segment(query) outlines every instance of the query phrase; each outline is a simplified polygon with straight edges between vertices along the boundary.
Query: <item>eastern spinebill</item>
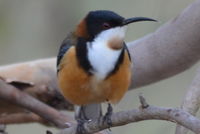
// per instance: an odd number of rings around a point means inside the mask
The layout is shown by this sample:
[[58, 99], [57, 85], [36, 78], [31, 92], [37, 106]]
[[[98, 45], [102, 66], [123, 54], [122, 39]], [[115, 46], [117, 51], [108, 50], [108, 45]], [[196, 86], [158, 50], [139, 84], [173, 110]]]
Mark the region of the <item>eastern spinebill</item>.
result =
[[[126, 32], [127, 25], [134, 22], [145, 21], [157, 21], [151, 18], [141, 17], [135, 17], [126, 19], [123, 17], [111, 11], [103, 10], [98, 10], [96, 11], [90, 11], [80, 22], [75, 28], [74, 31], [70, 32], [67, 37], [63, 42], [60, 48], [57, 58], [57, 66], [58, 84], [61, 91], [65, 98], [73, 104], [83, 106], [89, 104], [100, 103], [105, 102], [114, 103], [114, 104], [120, 101], [129, 87], [131, 80], [131, 66], [132, 64], [130, 55], [124, 40]], [[106, 115], [111, 115], [112, 110], [108, 110]], [[109, 109], [111, 109], [109, 104]]]

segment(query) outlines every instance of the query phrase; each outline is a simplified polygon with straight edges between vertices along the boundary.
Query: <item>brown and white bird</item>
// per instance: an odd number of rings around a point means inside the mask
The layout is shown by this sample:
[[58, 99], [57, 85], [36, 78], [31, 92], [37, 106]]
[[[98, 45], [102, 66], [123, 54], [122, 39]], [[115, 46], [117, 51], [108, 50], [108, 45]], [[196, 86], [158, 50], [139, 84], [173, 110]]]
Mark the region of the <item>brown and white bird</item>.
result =
[[[101, 103], [106, 101], [110, 103], [115, 103], [119, 102], [124, 95], [128, 88], [130, 84], [131, 78], [131, 65], [132, 65], [129, 53], [126, 45], [124, 41], [127, 25], [134, 22], [143, 21], [157, 21], [149, 18], [141, 17], [136, 17], [127, 19], [111, 11], [101, 10], [89, 12], [86, 16], [77, 26], [73, 32], [71, 32], [63, 42], [60, 48], [57, 59], [57, 63], [58, 83], [62, 93], [67, 100], [76, 105], [84, 106], [88, 104]], [[107, 115], [110, 115], [112, 112], [111, 106], [109, 104], [109, 110]]]

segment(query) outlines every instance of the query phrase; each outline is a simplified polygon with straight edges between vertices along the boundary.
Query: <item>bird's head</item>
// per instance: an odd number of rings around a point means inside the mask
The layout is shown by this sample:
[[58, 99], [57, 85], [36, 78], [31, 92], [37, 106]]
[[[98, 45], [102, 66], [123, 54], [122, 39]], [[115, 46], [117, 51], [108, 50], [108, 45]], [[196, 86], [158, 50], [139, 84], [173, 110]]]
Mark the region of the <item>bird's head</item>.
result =
[[145, 21], [157, 21], [155, 20], [150, 18], [142, 17], [135, 17], [126, 19], [123, 17], [111, 11], [103, 10], [98, 10], [96, 11], [90, 11], [86, 16], [78, 25], [76, 29], [76, 35], [79, 37], [85, 38], [88, 41], [92, 41], [99, 36], [105, 40], [109, 40], [116, 41], [120, 40], [123, 41], [124, 39], [127, 25], [134, 22]]

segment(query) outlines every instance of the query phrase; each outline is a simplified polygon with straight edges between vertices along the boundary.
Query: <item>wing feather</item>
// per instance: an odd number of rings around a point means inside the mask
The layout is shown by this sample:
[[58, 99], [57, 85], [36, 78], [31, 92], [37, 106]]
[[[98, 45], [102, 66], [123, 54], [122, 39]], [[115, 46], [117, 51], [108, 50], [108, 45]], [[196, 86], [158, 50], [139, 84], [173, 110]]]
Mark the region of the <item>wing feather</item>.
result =
[[62, 60], [62, 59], [65, 54], [69, 49], [70, 48], [75, 45], [76, 41], [76, 40], [72, 33], [68, 35], [62, 43], [59, 50], [57, 57], [57, 65], [56, 63], [57, 67], [57, 74], [59, 72], [60, 68], [60, 64]]

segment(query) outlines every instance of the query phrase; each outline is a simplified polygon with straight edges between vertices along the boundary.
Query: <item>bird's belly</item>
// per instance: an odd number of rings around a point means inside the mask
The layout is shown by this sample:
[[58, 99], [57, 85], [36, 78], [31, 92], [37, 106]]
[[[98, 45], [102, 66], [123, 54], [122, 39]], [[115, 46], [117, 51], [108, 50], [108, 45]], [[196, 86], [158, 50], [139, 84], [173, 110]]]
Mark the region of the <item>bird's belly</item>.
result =
[[126, 53], [125, 55], [123, 63], [122, 63], [117, 71], [106, 79], [97, 79], [94, 75], [90, 75], [88, 74], [79, 66], [73, 49], [72, 49], [64, 56], [63, 63], [61, 69], [58, 74], [58, 84], [61, 91], [65, 98], [72, 103], [78, 105], [84, 105], [94, 103], [98, 103], [106, 101], [110, 101], [112, 103], [117, 103], [123, 96], [127, 90], [129, 86], [131, 77], [131, 72], [130, 67], [131, 63], [128, 59], [128, 55]]
[[[74, 80], [66, 80], [66, 78], [63, 79], [65, 80], [60, 79], [59, 81], [65, 81], [64, 84], [58, 84], [61, 86], [60, 88], [63, 94], [67, 100], [74, 104], [79, 105], [84, 105], [94, 103], [100, 103], [106, 101], [108, 101], [112, 103], [117, 103], [123, 96], [127, 90], [129, 85], [128, 82], [124, 81], [119, 79], [119, 81], [115, 81], [115, 79], [102, 80], [98, 80], [93, 76], [89, 76], [86, 78], [87, 77], [82, 77], [76, 78], [74, 76]], [[124, 78], [123, 76], [123, 80], [124, 79], [130, 80], [129, 79], [128, 77]], [[72, 79], [72, 76], [68, 76], [71, 77]]]

